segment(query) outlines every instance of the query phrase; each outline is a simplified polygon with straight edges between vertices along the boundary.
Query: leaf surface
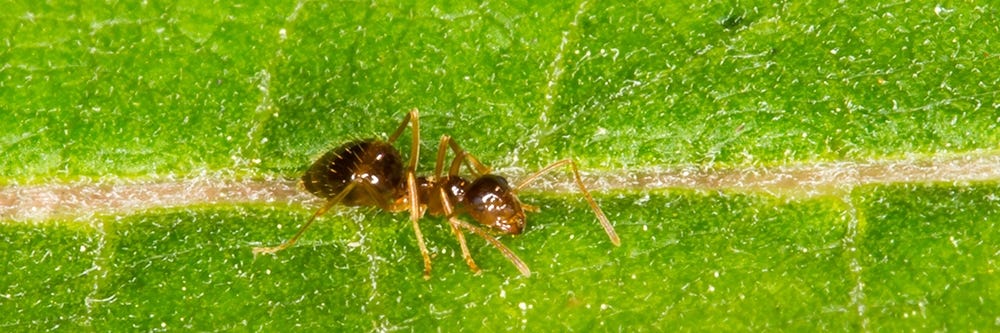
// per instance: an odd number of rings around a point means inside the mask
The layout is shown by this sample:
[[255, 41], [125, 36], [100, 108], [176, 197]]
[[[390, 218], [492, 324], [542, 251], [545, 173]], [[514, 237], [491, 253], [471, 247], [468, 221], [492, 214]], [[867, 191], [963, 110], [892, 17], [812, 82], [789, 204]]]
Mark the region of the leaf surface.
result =
[[[738, 4], [543, 2], [390, 4], [350, 2], [133, 4], [88, 2], [72, 5], [20, 1], [0, 13], [4, 47], [0, 53], [0, 249], [9, 264], [0, 277], [0, 327], [18, 330], [285, 330], [290, 328], [360, 330], [652, 330], [992, 330], [999, 316], [997, 267], [998, 173], [985, 165], [970, 178], [958, 177], [969, 159], [995, 160], [1000, 143], [995, 8], [969, 3], [854, 4], [742, 2]], [[435, 262], [432, 279], [423, 281], [420, 255], [406, 216], [366, 208], [338, 208], [320, 219], [297, 246], [273, 256], [253, 256], [250, 248], [280, 243], [321, 205], [304, 195], [243, 191], [208, 196], [210, 185], [229, 181], [292, 182], [323, 152], [352, 139], [388, 136], [410, 108], [420, 108], [420, 171], [432, 170], [439, 137], [448, 134], [496, 171], [516, 179], [556, 160], [574, 158], [623, 241], [614, 248], [581, 198], [551, 185], [572, 177], [562, 170], [520, 196], [542, 210], [531, 215], [525, 235], [500, 238], [533, 269], [527, 279], [485, 241], [469, 235], [473, 255], [485, 272], [474, 276], [465, 265], [449, 228], [437, 217], [420, 221]], [[692, 173], [765, 174], [784, 166], [819, 166], [815, 175], [851, 174], [852, 179], [883, 179], [842, 165], [896, 160], [938, 172], [909, 177], [902, 183], [829, 183], [803, 195], [785, 195], [781, 188], [807, 182], [803, 177], [745, 187], [709, 177], [683, 189], [649, 181], [622, 188], [604, 179], [656, 175], [683, 179]], [[143, 196], [138, 207], [110, 194], [123, 183], [160, 196], [189, 197], [183, 204]], [[407, 155], [413, 138], [408, 131], [395, 145]]]

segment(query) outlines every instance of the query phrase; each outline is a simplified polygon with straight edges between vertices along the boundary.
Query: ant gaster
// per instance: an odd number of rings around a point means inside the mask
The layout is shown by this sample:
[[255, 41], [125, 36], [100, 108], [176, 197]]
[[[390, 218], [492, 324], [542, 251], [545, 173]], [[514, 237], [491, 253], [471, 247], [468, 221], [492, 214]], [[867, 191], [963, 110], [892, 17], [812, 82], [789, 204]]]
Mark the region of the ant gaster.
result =
[[[320, 216], [337, 204], [352, 206], [375, 206], [390, 212], [409, 211], [411, 221], [424, 262], [424, 278], [429, 280], [431, 265], [430, 257], [418, 223], [424, 213], [446, 217], [459, 243], [465, 260], [474, 273], [480, 271], [471, 256], [462, 229], [473, 232], [493, 245], [526, 276], [531, 276], [527, 265], [507, 247], [485, 230], [458, 218], [459, 213], [466, 213], [478, 222], [499, 233], [518, 235], [525, 229], [525, 209], [532, 211], [538, 208], [521, 204], [516, 195], [517, 191], [540, 176], [558, 167], [568, 165], [573, 172], [575, 182], [615, 246], [620, 245], [620, 241], [612, 226], [583, 184], [576, 163], [569, 159], [560, 160], [531, 175], [512, 188], [502, 176], [490, 174], [490, 169], [464, 150], [447, 135], [441, 138], [433, 177], [417, 177], [415, 172], [419, 151], [419, 125], [418, 110], [412, 109], [404, 118], [402, 122], [387, 140], [369, 139], [349, 142], [326, 153], [315, 162], [302, 177], [301, 184], [308, 192], [328, 200], [299, 230], [291, 239], [275, 247], [258, 247], [253, 249], [254, 254], [275, 253], [294, 245], [308, 227]], [[412, 129], [412, 142], [409, 162], [404, 168], [402, 157], [392, 145], [409, 124]], [[441, 177], [448, 148], [455, 154], [447, 175]], [[475, 178], [471, 181], [458, 174], [464, 162]]]

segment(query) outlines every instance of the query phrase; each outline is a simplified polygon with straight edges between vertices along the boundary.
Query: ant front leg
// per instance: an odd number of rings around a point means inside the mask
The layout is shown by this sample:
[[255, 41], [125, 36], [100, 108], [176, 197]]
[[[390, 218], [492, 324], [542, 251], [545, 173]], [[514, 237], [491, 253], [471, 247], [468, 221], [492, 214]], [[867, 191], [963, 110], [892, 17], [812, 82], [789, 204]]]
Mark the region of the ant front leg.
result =
[[[454, 228], [462, 227], [478, 235], [490, 243], [495, 247], [526, 277], [530, 277], [531, 273], [527, 265], [505, 245], [482, 229], [457, 218], [451, 204], [448, 200], [446, 193], [440, 189], [440, 194], [445, 212], [448, 219]], [[457, 234], [463, 251], [463, 255], [471, 269], [478, 274], [480, 271], [473, 260], [465, 243], [464, 237], [460, 231], [455, 234]]]
[[[478, 275], [481, 271], [470, 254], [462, 228], [469, 230], [483, 238], [500, 251], [525, 276], [530, 276], [530, 270], [523, 261], [501, 242], [480, 228], [463, 221], [457, 218], [453, 200], [448, 194], [444, 185], [436, 187], [441, 205], [441, 209], [448, 220], [459, 242], [464, 258], [471, 270]], [[435, 180], [440, 180], [447, 151], [449, 147], [455, 154], [448, 177], [457, 177], [462, 161], [466, 161], [471, 171], [476, 175], [488, 174], [491, 169], [481, 163], [474, 157], [463, 150], [451, 137], [444, 135], [440, 140], [435, 170]]]
[[[446, 192], [442, 182], [447, 181], [441, 175], [449, 144], [451, 143], [453, 150], [456, 146], [449, 136], [445, 135], [441, 137], [438, 150], [433, 180], [438, 183], [435, 190], [439, 196], [440, 208], [443, 212], [445, 216], [449, 218], [449, 222], [456, 237], [459, 242], [463, 257], [471, 270], [477, 274], [481, 273], [481, 271], [473, 259], [467, 245], [466, 239], [460, 225], [452, 220], [455, 214], [452, 199]], [[457, 155], [455, 161], [459, 161], [459, 158], [465, 153], [459, 148], [454, 152]]]
[[472, 257], [467, 245], [466, 239], [463, 232], [460, 228], [461, 224], [457, 220], [452, 204], [447, 194], [443, 188], [438, 188], [438, 191], [444, 212], [448, 219], [454, 233], [459, 242], [463, 257], [470, 269], [477, 275], [481, 273], [480, 269], [476, 264]]
[[609, 237], [613, 245], [620, 246], [620, 239], [613, 227], [605, 215], [584, 185], [577, 166], [573, 160], [569, 159], [565, 159], [552, 163], [526, 178], [514, 188], [515, 192], [519, 190], [532, 181], [544, 174], [550, 172], [556, 168], [565, 165], [569, 166], [574, 175], [575, 182], [604, 229], [606, 233]]

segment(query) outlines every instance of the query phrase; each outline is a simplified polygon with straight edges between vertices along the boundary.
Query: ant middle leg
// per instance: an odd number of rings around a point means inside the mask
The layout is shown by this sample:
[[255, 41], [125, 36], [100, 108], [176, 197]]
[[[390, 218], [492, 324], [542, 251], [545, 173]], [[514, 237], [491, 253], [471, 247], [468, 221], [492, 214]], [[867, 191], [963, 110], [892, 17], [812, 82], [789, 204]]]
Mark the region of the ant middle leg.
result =
[[[530, 270], [522, 260], [501, 242], [480, 228], [458, 219], [454, 206], [453, 199], [446, 191], [445, 186], [440, 186], [435, 189], [439, 198], [441, 209], [448, 220], [459, 243], [465, 260], [471, 270], [478, 274], [481, 272], [471, 255], [462, 228], [466, 229], [478, 235], [495, 247], [525, 276], [530, 276]], [[445, 135], [440, 139], [434, 177], [437, 180], [442, 179], [442, 172], [447, 151], [450, 147], [455, 155], [453, 159], [447, 177], [453, 177], [457, 176], [463, 160], [472, 173], [477, 177], [490, 173], [490, 168], [484, 165], [473, 156], [460, 147], [450, 136]]]
[[527, 177], [514, 188], [515, 193], [529, 183], [535, 180], [539, 177], [557, 168], [565, 165], [569, 166], [574, 175], [574, 181], [583, 195], [605, 231], [614, 246], [620, 246], [620, 239], [613, 227], [605, 215], [584, 185], [577, 166], [575, 162], [571, 159], [564, 159], [553, 163], [541, 169], [535, 173]]
[[421, 212], [419, 206], [416, 180], [413, 172], [407, 171], [407, 193], [408, 197], [411, 222], [417, 239], [418, 246], [421, 252], [422, 258], [424, 262], [424, 269], [423, 276], [425, 280], [430, 280], [431, 262], [429, 252], [427, 248], [421, 231], [419, 225], [419, 220], [421, 216]]
[[438, 188], [438, 193], [442, 203], [442, 207], [447, 217], [458, 242], [459, 242], [463, 257], [470, 269], [476, 274], [482, 273], [480, 269], [476, 264], [472, 257], [467, 245], [466, 239], [455, 216], [456, 215], [448, 196], [443, 188]]
[[[449, 223], [454, 234], [459, 243], [463, 257], [471, 270], [477, 274], [481, 273], [481, 271], [474, 261], [468, 248], [465, 236], [459, 224], [451, 220], [455, 213], [453, 208], [452, 198], [445, 192], [445, 187], [438, 185], [434, 191], [439, 196], [440, 207], [434, 208], [442, 210], [445, 216], [449, 218]], [[439, 182], [446, 181], [441, 175], [449, 144], [449, 142], [456, 155], [453, 165], [458, 162], [465, 153], [456, 145], [448, 135], [443, 135], [439, 143], [433, 181]], [[455, 176], [457, 172], [450, 172], [448, 176]], [[435, 195], [434, 192], [429, 195]]]
[[439, 193], [446, 216], [456, 233], [456, 237], [458, 238], [463, 252], [463, 256], [470, 267], [476, 274], [480, 274], [480, 269], [476, 265], [469, 252], [464, 235], [459, 228], [464, 228], [477, 234], [499, 250], [524, 276], [530, 277], [531, 273], [530, 270], [524, 262], [505, 245], [482, 229], [459, 219], [458, 219], [450, 201], [444, 189], [439, 189]]

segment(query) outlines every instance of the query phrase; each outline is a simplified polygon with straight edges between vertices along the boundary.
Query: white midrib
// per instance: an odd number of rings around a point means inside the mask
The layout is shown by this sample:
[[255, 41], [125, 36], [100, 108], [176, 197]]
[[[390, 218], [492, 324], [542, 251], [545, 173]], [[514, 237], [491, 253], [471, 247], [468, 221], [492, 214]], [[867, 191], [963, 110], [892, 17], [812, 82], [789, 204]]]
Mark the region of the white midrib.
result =
[[[984, 181], [1000, 181], [1000, 156], [993, 154], [962, 154], [923, 158], [854, 162], [827, 162], [778, 166], [759, 166], [719, 169], [706, 169], [697, 167], [649, 168], [635, 171], [623, 170], [589, 173], [583, 170], [585, 185], [598, 196], [606, 192], [643, 192], [679, 189], [700, 190], [720, 190], [766, 194], [796, 199], [847, 193], [857, 186], [874, 184], [909, 183], [960, 183]], [[297, 181], [288, 179], [238, 180], [201, 176], [197, 178], [179, 180], [115, 181], [64, 183], [20, 186], [16, 185], [0, 188], [0, 219], [7, 221], [42, 221], [59, 217], [89, 216], [97, 214], [127, 214], [149, 209], [203, 205], [223, 205], [252, 203], [271, 204], [311, 204], [320, 201], [297, 187]], [[574, 193], [576, 189], [571, 177], [564, 172], [543, 177], [526, 188], [526, 192]], [[507, 175], [501, 170], [497, 172], [514, 180], [524, 175]]]

